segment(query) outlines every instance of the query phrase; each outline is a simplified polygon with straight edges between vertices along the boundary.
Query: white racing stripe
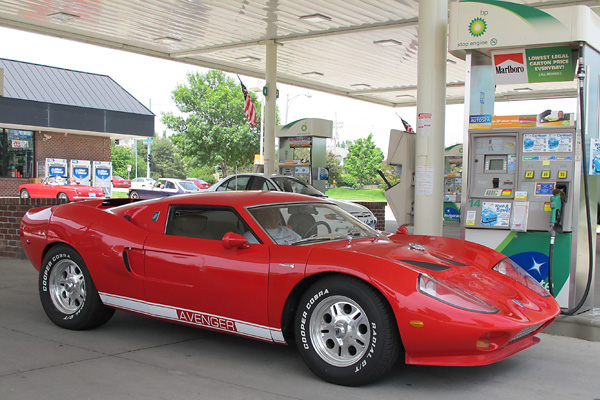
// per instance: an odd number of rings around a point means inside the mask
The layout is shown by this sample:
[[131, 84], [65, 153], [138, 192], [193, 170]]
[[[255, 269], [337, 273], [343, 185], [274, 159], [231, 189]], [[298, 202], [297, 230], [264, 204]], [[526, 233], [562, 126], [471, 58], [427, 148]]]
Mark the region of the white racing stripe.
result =
[[205, 327], [225, 332], [237, 334], [243, 336], [285, 344], [286, 342], [280, 329], [255, 324], [248, 322], [200, 312], [195, 310], [183, 309], [172, 306], [153, 303], [137, 299], [106, 293], [99, 293], [102, 301], [105, 305], [154, 317], [183, 323], [194, 326]]

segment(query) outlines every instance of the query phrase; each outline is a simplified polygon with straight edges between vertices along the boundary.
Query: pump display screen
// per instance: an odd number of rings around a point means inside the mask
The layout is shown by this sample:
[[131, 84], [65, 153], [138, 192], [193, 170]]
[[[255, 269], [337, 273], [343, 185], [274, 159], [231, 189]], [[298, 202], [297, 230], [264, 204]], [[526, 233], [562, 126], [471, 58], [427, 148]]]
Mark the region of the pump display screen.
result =
[[505, 160], [496, 158], [497, 159], [491, 159], [489, 160], [488, 169], [490, 171], [502, 171], [506, 168], [504, 166], [504, 161]]

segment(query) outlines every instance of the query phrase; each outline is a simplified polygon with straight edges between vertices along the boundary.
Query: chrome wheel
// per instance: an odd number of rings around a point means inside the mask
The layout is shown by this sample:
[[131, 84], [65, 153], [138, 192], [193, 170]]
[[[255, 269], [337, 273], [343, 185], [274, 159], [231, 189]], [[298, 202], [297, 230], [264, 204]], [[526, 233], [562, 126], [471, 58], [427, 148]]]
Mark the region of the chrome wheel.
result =
[[346, 367], [355, 363], [363, 357], [367, 351], [371, 336], [371, 331], [368, 317], [359, 304], [346, 296], [332, 296], [317, 305], [310, 318], [310, 338], [315, 351], [319, 357], [329, 364], [336, 367]]
[[50, 297], [55, 307], [63, 314], [73, 314], [80, 310], [84, 303], [86, 298], [86, 291], [85, 278], [82, 270], [77, 264], [72, 261], [67, 259], [63, 259], [57, 263], [50, 273], [48, 285]]
[[129, 197], [133, 199], [138, 199], [140, 198], [139, 194], [135, 191], [131, 191]]
[[59, 199], [62, 199], [67, 201], [68, 202], [69, 200], [68, 195], [65, 193], [62, 192], [57, 195], [58, 200]]
[[28, 189], [24, 189], [22, 190], [21, 190], [20, 194], [20, 198], [25, 199], [31, 198], [30, 197], [30, 195], [28, 191], [26, 190]]

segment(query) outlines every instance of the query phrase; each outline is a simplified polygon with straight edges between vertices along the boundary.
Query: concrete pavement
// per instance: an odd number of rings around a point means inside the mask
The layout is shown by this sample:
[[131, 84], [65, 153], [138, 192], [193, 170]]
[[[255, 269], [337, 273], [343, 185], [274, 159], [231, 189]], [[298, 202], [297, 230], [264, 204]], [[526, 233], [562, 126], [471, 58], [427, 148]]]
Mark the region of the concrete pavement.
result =
[[600, 360], [600, 343], [566, 337], [541, 334], [541, 343], [506, 360], [489, 366], [464, 368], [397, 365], [389, 376], [370, 386], [358, 388], [340, 387], [323, 382], [312, 374], [303, 363], [295, 348], [269, 344], [149, 319], [118, 311], [106, 325], [91, 331], [69, 331], [53, 325], [45, 315], [40, 304], [37, 289], [37, 273], [27, 261], [0, 258], [0, 271], [4, 272], [0, 285], [0, 355], [0, 396], [3, 400], [22, 399], [222, 399], [373, 399], [430, 399], [441, 398], [445, 400], [488, 399], [561, 399], [600, 400], [600, 381], [598, 375]]

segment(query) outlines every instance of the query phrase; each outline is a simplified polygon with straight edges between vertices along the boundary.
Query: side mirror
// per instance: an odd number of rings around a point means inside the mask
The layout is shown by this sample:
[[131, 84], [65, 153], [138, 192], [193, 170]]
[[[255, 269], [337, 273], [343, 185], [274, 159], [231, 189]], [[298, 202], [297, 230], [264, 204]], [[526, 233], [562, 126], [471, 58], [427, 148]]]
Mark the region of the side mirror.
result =
[[242, 249], [249, 248], [249, 245], [247, 240], [244, 236], [237, 234], [233, 232], [228, 232], [223, 236], [222, 243], [224, 248], [228, 250], [234, 248], [238, 248]]

